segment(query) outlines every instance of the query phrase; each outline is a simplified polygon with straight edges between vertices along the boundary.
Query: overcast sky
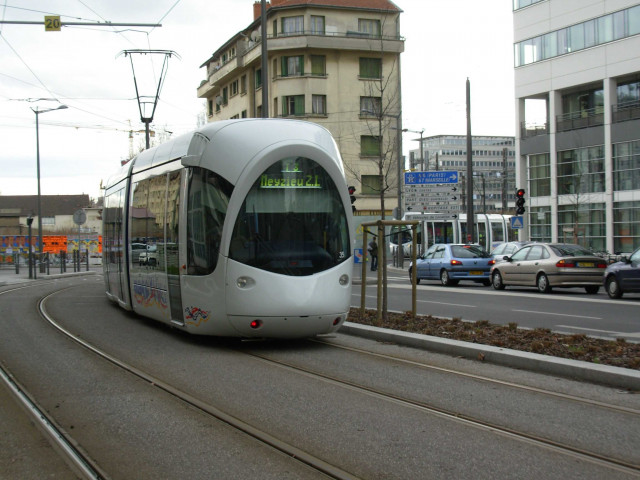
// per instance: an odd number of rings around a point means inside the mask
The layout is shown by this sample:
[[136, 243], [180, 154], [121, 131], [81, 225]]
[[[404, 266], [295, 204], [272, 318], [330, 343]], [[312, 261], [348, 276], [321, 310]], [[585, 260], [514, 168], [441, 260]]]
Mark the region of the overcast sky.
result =
[[[159, 28], [74, 26], [64, 27], [61, 32], [45, 32], [43, 25], [0, 24], [0, 195], [28, 195], [37, 193], [35, 115], [31, 109], [55, 108], [60, 104], [53, 101], [31, 102], [27, 99], [54, 98], [70, 108], [39, 114], [41, 181], [42, 195], [85, 193], [98, 198], [100, 182], [120, 167], [120, 160], [127, 157], [130, 149], [129, 130], [143, 130], [135, 94], [130, 57], [119, 54], [125, 50], [142, 49], [170, 50], [179, 55], [171, 57], [151, 129], [168, 129], [175, 135], [195, 129], [204, 104], [195, 91], [207, 72], [201, 66], [221, 44], [253, 21], [253, 0], [0, 0], [0, 20], [43, 22], [45, 15], [60, 15], [63, 22], [162, 23]], [[424, 136], [466, 133], [465, 86], [467, 76], [471, 83], [472, 134], [477, 135], [515, 135], [512, 36], [512, 0], [399, 0], [395, 2], [402, 10], [401, 29], [406, 41], [402, 60], [403, 127], [412, 130], [425, 129]], [[141, 89], [148, 83], [153, 91], [162, 66], [161, 57], [154, 55], [154, 71], [136, 66], [136, 77]], [[417, 149], [416, 134], [405, 133], [403, 150]], [[144, 142], [144, 134], [134, 134], [134, 149]]]

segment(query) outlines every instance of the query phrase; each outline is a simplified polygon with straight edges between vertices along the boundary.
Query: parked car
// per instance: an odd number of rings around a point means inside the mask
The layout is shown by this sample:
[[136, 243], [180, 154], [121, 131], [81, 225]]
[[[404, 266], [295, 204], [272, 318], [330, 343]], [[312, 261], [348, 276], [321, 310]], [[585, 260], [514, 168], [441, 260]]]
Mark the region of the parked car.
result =
[[587, 293], [596, 295], [602, 283], [602, 276], [607, 266], [606, 261], [583, 247], [573, 244], [541, 243], [532, 243], [523, 247], [510, 256], [504, 257], [503, 262], [497, 263], [491, 268], [491, 278], [493, 287], [498, 291], [512, 285], [537, 287], [538, 291], [545, 293], [550, 292], [553, 287], [584, 287]]
[[640, 292], [640, 247], [631, 254], [631, 256], [620, 261], [612, 264], [607, 267], [604, 274], [604, 285], [609, 297], [616, 299], [621, 298], [624, 293], [629, 292]]
[[155, 266], [157, 263], [157, 247], [154, 245], [150, 246], [147, 246], [146, 250], [145, 250], [139, 254], [139, 261], [140, 265], [146, 265]]
[[532, 242], [526, 241], [512, 241], [510, 242], [506, 242], [500, 243], [493, 248], [490, 253], [494, 260], [498, 263], [504, 261], [504, 257], [511, 255], [524, 246]]
[[[483, 283], [485, 285], [490, 285], [490, 269], [494, 262], [489, 253], [478, 245], [468, 244], [434, 244], [422, 255], [416, 260], [416, 280], [418, 284], [423, 279], [439, 279], [443, 286], [454, 286], [461, 280], [466, 280]], [[409, 278], [412, 279], [413, 263], [409, 268]]]
[[135, 263], [139, 262], [139, 257], [141, 253], [142, 252], [146, 251], [147, 247], [147, 245], [143, 243], [131, 243], [131, 259], [132, 263]]

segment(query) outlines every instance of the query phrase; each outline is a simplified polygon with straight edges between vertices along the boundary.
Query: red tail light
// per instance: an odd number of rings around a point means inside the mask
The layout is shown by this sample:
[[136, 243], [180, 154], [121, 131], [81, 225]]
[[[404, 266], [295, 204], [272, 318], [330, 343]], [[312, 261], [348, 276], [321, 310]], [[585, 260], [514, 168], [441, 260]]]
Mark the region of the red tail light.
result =
[[493, 260], [489, 260], [488, 265], [494, 265], [496, 263], [495, 260], [491, 259]]
[[462, 262], [458, 260], [452, 259], [450, 262], [450, 264], [455, 266], [456, 265], [462, 265]]
[[601, 268], [605, 269], [607, 268], [607, 264], [605, 263], [598, 263], [597, 266], [597, 268]]
[[561, 268], [573, 268], [577, 265], [573, 262], [568, 260], [563, 260], [565, 259], [561, 260], [556, 263], [556, 267]]

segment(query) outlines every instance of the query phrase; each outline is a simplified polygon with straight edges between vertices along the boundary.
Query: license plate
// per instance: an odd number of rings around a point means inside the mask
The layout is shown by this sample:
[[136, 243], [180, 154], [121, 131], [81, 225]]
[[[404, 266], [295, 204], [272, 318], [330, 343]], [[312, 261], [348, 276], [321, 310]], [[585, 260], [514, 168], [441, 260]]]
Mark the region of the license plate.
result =
[[595, 265], [595, 263], [593, 262], [577, 262], [577, 266], [580, 267], [594, 267]]
[[484, 273], [481, 271], [470, 271], [469, 274], [472, 275], [481, 275]]

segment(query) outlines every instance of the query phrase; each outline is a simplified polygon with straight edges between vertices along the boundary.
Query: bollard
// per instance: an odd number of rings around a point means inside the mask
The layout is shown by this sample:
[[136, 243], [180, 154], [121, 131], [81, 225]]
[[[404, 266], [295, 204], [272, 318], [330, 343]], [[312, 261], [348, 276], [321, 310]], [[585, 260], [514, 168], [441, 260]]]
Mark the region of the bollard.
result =
[[49, 275], [50, 275], [50, 254], [48, 251], [46, 254], [46, 274]]
[[16, 274], [19, 274], [19, 261], [20, 259], [19, 254], [15, 253], [17, 254], [12, 255], [14, 256], [14, 262], [15, 266]]

